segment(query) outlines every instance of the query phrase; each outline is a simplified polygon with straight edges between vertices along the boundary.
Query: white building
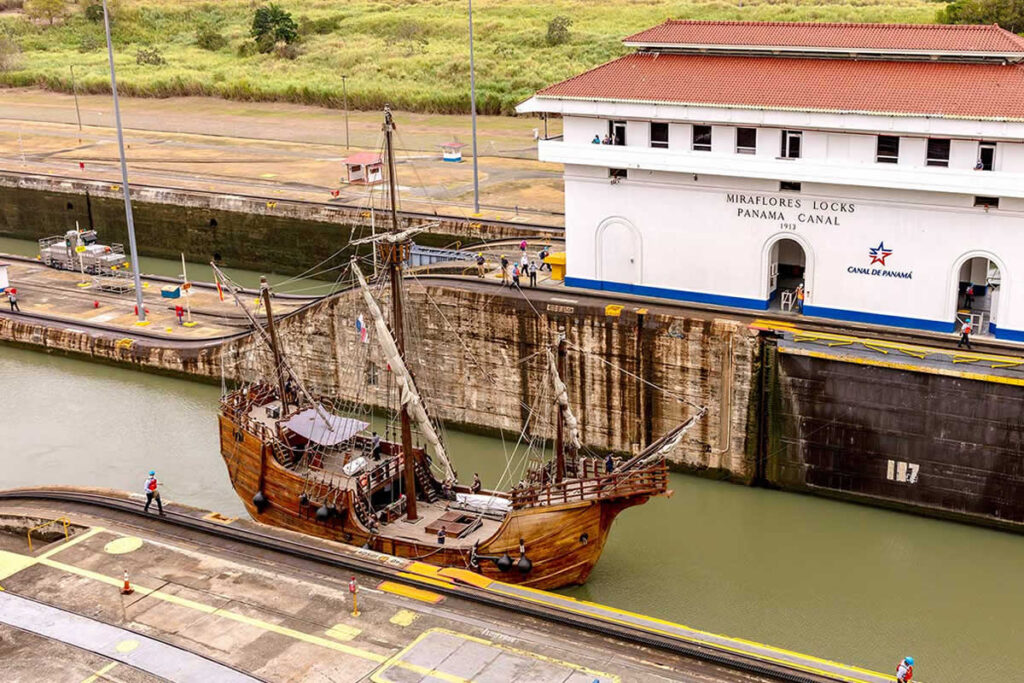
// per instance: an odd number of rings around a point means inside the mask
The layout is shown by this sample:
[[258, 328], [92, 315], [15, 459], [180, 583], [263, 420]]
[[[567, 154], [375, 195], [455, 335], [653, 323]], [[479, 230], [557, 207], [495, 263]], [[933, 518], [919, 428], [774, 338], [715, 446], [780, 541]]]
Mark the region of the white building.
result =
[[567, 285], [761, 310], [777, 306], [782, 292], [804, 282], [806, 315], [936, 331], [952, 331], [968, 285], [975, 285], [972, 312], [985, 319], [983, 329], [1000, 338], [1024, 342], [1024, 39], [993, 26], [950, 26], [670, 21], [624, 40], [636, 52], [540, 91], [517, 111], [557, 113], [564, 117], [564, 138], [539, 142], [540, 159], [565, 164]]

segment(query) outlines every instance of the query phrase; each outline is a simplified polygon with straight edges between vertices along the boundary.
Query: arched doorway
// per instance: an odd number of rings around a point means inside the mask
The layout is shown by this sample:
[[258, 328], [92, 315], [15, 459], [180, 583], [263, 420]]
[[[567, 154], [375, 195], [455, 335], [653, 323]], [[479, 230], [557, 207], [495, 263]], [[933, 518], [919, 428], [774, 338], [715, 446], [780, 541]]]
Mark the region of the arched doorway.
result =
[[599, 280], [628, 284], [639, 284], [642, 279], [642, 240], [639, 230], [624, 218], [614, 217], [606, 220], [599, 225], [597, 232], [597, 274]]
[[768, 308], [785, 312], [802, 312], [802, 303], [799, 299], [797, 289], [802, 286], [807, 290], [808, 263], [807, 254], [803, 245], [797, 240], [785, 237], [777, 240], [770, 245], [768, 264], [767, 298], [769, 303]]
[[953, 286], [955, 316], [961, 325], [967, 317], [971, 320], [975, 334], [991, 334], [991, 324], [997, 324], [1000, 294], [1003, 283], [1002, 269], [1000, 264], [993, 255], [986, 253], [970, 253], [961, 258], [954, 271]]

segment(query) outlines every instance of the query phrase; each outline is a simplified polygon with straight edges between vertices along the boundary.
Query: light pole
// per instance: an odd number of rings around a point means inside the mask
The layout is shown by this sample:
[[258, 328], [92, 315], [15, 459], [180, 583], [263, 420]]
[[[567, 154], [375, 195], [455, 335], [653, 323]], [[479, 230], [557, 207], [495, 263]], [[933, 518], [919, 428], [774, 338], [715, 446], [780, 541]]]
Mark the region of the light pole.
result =
[[134, 227], [134, 223], [129, 189], [122, 128], [120, 114], [113, 54], [107, 1], [103, 0], [104, 25], [108, 51], [108, 56], [116, 126], [119, 149], [123, 192], [129, 241], [131, 267], [133, 272], [136, 297], [136, 304], [139, 324], [146, 321], [142, 292]]
[[350, 149], [349, 134], [349, 112], [347, 102], [347, 83], [346, 85], [347, 76], [343, 75], [342, 77], [343, 85], [343, 103], [345, 115], [346, 145], [346, 149]]
[[475, 76], [473, 46], [473, 30], [472, 7], [472, 0], [468, 0], [469, 30], [470, 81], [471, 91], [472, 148], [473, 162], [474, 204], [474, 215], [480, 215], [480, 210], [478, 172], [477, 133], [475, 86]]
[[78, 123], [78, 127], [80, 132], [82, 131], [82, 127], [76, 81], [73, 69], [73, 65], [69, 65], [71, 76], [76, 109], [76, 115]]

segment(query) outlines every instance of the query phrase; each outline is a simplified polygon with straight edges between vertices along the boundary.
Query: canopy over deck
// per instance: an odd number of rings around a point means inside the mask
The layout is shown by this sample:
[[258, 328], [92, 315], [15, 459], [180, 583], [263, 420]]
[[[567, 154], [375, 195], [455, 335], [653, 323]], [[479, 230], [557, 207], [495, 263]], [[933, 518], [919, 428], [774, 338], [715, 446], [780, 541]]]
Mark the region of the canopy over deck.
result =
[[369, 423], [352, 418], [344, 417], [328, 413], [322, 408], [307, 408], [289, 418], [284, 424], [288, 429], [316, 444], [324, 446], [333, 446], [346, 440], [368, 427]]

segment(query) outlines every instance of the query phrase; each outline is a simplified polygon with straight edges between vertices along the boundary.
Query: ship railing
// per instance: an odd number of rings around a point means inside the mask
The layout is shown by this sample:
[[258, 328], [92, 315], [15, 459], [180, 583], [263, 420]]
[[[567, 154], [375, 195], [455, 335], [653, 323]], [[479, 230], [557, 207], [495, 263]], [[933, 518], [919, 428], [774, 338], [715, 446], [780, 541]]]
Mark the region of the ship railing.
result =
[[535, 485], [513, 490], [511, 496], [513, 509], [520, 509], [589, 500], [607, 500], [640, 496], [658, 495], [667, 491], [668, 481], [668, 466], [663, 462], [656, 465], [645, 468], [613, 473], [603, 476], [566, 480], [562, 482], [543, 485]]

